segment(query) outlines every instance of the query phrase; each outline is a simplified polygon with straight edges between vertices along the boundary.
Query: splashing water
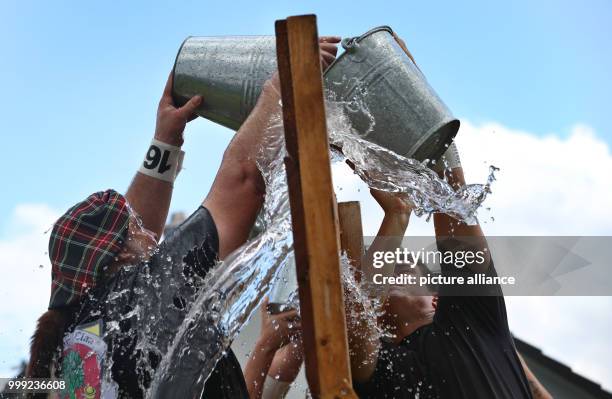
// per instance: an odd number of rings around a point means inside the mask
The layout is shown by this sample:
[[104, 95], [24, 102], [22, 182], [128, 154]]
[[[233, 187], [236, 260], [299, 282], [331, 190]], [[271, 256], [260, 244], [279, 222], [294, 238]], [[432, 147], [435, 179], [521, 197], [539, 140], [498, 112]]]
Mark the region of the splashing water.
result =
[[285, 153], [281, 114], [272, 116], [266, 139], [262, 146], [257, 162], [266, 184], [266, 196], [262, 212], [264, 231], [259, 235], [235, 251], [208, 273], [199, 295], [190, 308], [185, 320], [159, 366], [149, 393], [153, 397], [162, 397], [166, 386], [176, 386], [176, 376], [188, 374], [192, 379], [193, 391], [197, 393], [226, 349], [249, 319], [269, 289], [273, 280], [277, 279], [280, 271], [290, 263], [293, 255], [293, 240], [285, 170], [283, 160]]
[[427, 166], [426, 162], [421, 162], [401, 156], [392, 151], [364, 139], [351, 127], [346, 110], [351, 109], [342, 102], [327, 102], [327, 126], [331, 144], [341, 149], [342, 155], [354, 165], [354, 170], [360, 177], [371, 188], [389, 192], [405, 193], [408, 199], [414, 206], [414, 211], [417, 216], [434, 212], [442, 212], [450, 215], [469, 224], [477, 223], [476, 212], [490, 191], [490, 187], [495, 178], [496, 167], [490, 166], [489, 176], [486, 184], [472, 184], [463, 186], [460, 190], [456, 191]]
[[[182, 386], [192, 393], [201, 392], [204, 383], [233, 340], [250, 318], [283, 269], [292, 263], [293, 242], [286, 176], [283, 160], [286, 154], [281, 114], [271, 116], [268, 132], [257, 161], [266, 185], [266, 196], [261, 214], [264, 231], [235, 251], [209, 271], [205, 279], [193, 276], [183, 279], [184, 287], [178, 287], [185, 303], [181, 308], [162, 309], [155, 303], [170, 303], [159, 288], [162, 273], [180, 274], [183, 265], [175, 259], [166, 260], [163, 271], [145, 270], [149, 275], [149, 283], [140, 296], [148, 299], [139, 301], [126, 313], [117, 316], [120, 321], [128, 319], [136, 323], [136, 349], [159, 356], [159, 365], [154, 370], [145, 358], [136, 366], [153, 377], [146, 397], [162, 398], [177, 392], [175, 387]], [[490, 191], [496, 169], [492, 167], [488, 182], [483, 185], [469, 185], [456, 192], [422, 163], [401, 156], [359, 137], [348, 121], [347, 112], [368, 112], [363, 107], [328, 100], [327, 107], [327, 121], [331, 144], [343, 151], [332, 150], [332, 162], [343, 162], [346, 158], [353, 163], [355, 172], [372, 188], [392, 192], [403, 192], [413, 204], [417, 215], [430, 214], [435, 211], [444, 212], [469, 223], [475, 222], [476, 211]], [[350, 272], [348, 260], [342, 256], [343, 279], [347, 292], [347, 301], [361, 302], [368, 311], [368, 316], [379, 335], [384, 333], [376, 326], [377, 306], [373, 307]], [[175, 320], [181, 327], [170, 326], [162, 321], [169, 318]], [[109, 335], [119, 329], [119, 323], [109, 325]], [[118, 290], [114, 295], [121, 296], [126, 292]], [[297, 295], [292, 295], [293, 306]], [[105, 373], [105, 379], [110, 378], [110, 373]]]

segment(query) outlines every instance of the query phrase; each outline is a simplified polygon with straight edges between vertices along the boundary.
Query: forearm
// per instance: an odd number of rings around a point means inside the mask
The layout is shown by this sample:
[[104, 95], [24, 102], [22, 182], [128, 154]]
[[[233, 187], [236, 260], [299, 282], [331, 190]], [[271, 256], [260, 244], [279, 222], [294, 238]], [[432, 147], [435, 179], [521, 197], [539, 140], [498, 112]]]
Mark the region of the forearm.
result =
[[[483, 236], [482, 230], [478, 224], [471, 226], [457, 220], [443, 213], [434, 213], [434, 224], [436, 236]], [[466, 184], [462, 167], [457, 167], [450, 170], [446, 170], [445, 173], [446, 179], [449, 185], [456, 191], [458, 190]]]
[[380, 346], [380, 338], [376, 323], [375, 312], [368, 300], [363, 302], [363, 297], [345, 287], [345, 296], [346, 318], [351, 369], [351, 373], [354, 381], [359, 382], [364, 382], [368, 381], [374, 372], [378, 358]]
[[284, 143], [283, 132], [281, 128], [277, 131], [282, 135], [278, 137], [271, 137], [270, 127], [277, 122], [282, 122], [282, 115], [281, 98], [275, 83], [271, 79], [265, 84], [261, 94], [253, 110], [239, 129], [226, 151], [224, 157], [231, 162], [245, 162], [255, 164], [256, 159], [263, 147], [279, 140]]
[[203, 204], [212, 214], [218, 229], [220, 240], [220, 248], [219, 255], [221, 259], [245, 242], [263, 202], [265, 194], [265, 184], [257, 163], [257, 158], [265, 143], [272, 138], [266, 137], [270, 127], [272, 117], [280, 117], [280, 97], [271, 89], [266, 89], [260, 98], [256, 107], [244, 123], [224, 153], [223, 160], [212, 187]]
[[374, 257], [376, 253], [389, 251], [393, 251], [401, 246], [403, 238], [409, 222], [410, 213], [385, 213], [383, 220], [377, 234], [372, 243], [366, 252], [362, 264], [362, 269], [364, 276], [364, 281], [368, 282], [372, 282], [372, 278], [375, 273], [379, 273], [388, 276], [392, 275], [394, 271], [395, 263], [386, 263], [381, 267], [374, 267]]
[[126, 193], [126, 197], [134, 211], [139, 214], [145, 227], [155, 233], [159, 239], [163, 232], [172, 194], [174, 180], [182, 162], [182, 155], [180, 148], [183, 143], [183, 132], [187, 122], [195, 118], [194, 111], [203, 99], [199, 96], [194, 96], [183, 106], [179, 108], [175, 107], [172, 97], [172, 74], [170, 74], [157, 110], [157, 118], [154, 138], [156, 142], [149, 147], [141, 170], [145, 173], [137, 172]]
[[517, 352], [519, 358], [524, 371], [527, 378], [532, 395], [534, 399], [552, 399], [552, 396], [540, 382], [528, 367], [521, 355]]
[[269, 376], [280, 381], [291, 383], [295, 380], [300, 370], [303, 360], [303, 351], [301, 342], [297, 342], [288, 344], [276, 351], [273, 361], [268, 371]]
[[[370, 303], [363, 301], [363, 296], [351, 290], [355, 290], [346, 285], [344, 291], [346, 313], [346, 318], [351, 369], [353, 380], [357, 382], [365, 382], [370, 379], [376, 367], [380, 346], [379, 334], [376, 323], [375, 312]], [[409, 221], [410, 211], [401, 213], [385, 213], [384, 217], [376, 237], [364, 256], [362, 264], [362, 270], [364, 274], [362, 281], [369, 295], [385, 296], [385, 291], [374, 290], [372, 282], [373, 273], [393, 274], [395, 263], [386, 263], [380, 268], [373, 268], [374, 254], [378, 252], [393, 251], [400, 246]]]
[[160, 237], [163, 231], [169, 208], [173, 189], [173, 182], [182, 162], [182, 152], [180, 148], [183, 142], [182, 137], [174, 132], [156, 132], [153, 142], [149, 148], [141, 168], [136, 174], [128, 189], [126, 196], [132, 208], [141, 216], [144, 226], [155, 233]]
[[169, 208], [173, 189], [173, 185], [171, 183], [148, 176], [141, 173], [137, 172], [126, 193], [126, 197], [130, 205], [141, 217], [145, 227], [155, 233], [160, 237], [163, 231]]
[[[444, 247], [444, 241], [450, 237], [462, 240], [462, 244], [466, 244], [468, 248], [461, 244], [459, 250], [470, 250], [476, 252], [480, 251], [484, 252], [483, 271], [490, 263], [490, 254], [484, 234], [479, 224], [473, 225], [468, 225], [446, 214], [440, 213], [434, 213], [434, 221], [435, 233], [438, 240], [438, 246]], [[446, 172], [446, 178], [448, 182], [456, 191], [465, 185], [465, 180], [462, 167], [458, 167]]]
[[244, 370], [244, 375], [250, 399], [261, 398], [263, 388], [266, 376], [275, 356], [276, 350], [265, 344], [264, 340], [260, 338], [257, 342], [248, 360]]

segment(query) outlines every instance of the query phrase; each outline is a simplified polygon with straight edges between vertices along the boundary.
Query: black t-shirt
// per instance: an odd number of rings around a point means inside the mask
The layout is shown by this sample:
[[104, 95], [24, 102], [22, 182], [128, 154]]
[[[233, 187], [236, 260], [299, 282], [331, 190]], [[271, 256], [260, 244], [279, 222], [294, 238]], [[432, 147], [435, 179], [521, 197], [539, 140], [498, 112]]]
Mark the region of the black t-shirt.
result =
[[[527, 380], [516, 352], [513, 339], [509, 330], [504, 299], [499, 286], [483, 286], [479, 292], [469, 291], [474, 296], [451, 296], [442, 288], [433, 322], [418, 329], [397, 344], [383, 342], [374, 373], [370, 380], [362, 384], [355, 383], [355, 389], [360, 398], [421, 398], [512, 399], [532, 397]], [[495, 269], [491, 263], [486, 276], [496, 276]], [[443, 273], [451, 269], [443, 266]]]
[[[168, 235], [148, 262], [132, 267], [126, 267], [90, 292], [89, 297], [85, 302], [75, 325], [82, 325], [101, 318], [106, 330], [104, 338], [110, 351], [106, 362], [112, 362], [112, 376], [119, 389], [119, 398], [143, 398], [142, 387], [148, 388], [159, 362], [184, 320], [190, 301], [196, 297], [203, 278], [217, 260], [218, 246], [217, 230], [211, 215], [206, 208], [201, 207], [182, 224]], [[240, 365], [232, 351], [228, 349], [206, 381], [201, 398], [249, 398]], [[146, 347], [140, 341], [143, 330], [146, 335]], [[180, 387], [185, 392], [190, 387]]]

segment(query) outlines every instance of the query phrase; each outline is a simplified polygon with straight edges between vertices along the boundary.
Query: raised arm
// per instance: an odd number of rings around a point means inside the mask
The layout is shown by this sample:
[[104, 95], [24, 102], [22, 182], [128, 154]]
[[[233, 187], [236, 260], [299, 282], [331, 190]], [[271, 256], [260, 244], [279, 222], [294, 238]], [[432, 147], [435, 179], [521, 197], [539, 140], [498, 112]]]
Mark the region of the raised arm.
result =
[[534, 399], [553, 399], [553, 397], [541, 383], [529, 368], [521, 355], [517, 352], [519, 358], [524, 371], [528, 381], [530, 390]]
[[[467, 265], [475, 272], [485, 272], [491, 262], [490, 252], [483, 232], [479, 224], [471, 225], [461, 222], [446, 214], [442, 213], [434, 213], [434, 221], [435, 233], [438, 240], [438, 246], [445, 250], [469, 250], [475, 252], [482, 251], [484, 254], [484, 261], [478, 264]], [[445, 177], [448, 182], [456, 191], [466, 184], [463, 170], [459, 161], [458, 153], [454, 142], [444, 156], [449, 157], [448, 168], [438, 170], [439, 177]], [[448, 243], [453, 241], [454, 239], [459, 240], [458, 246], [446, 247]]]
[[247, 240], [250, 230], [263, 203], [265, 192], [265, 184], [256, 163], [256, 158], [271, 122], [273, 116], [280, 113], [280, 98], [277, 77], [267, 81], [254, 109], [238, 131], [225, 151], [221, 164], [211, 188], [203, 204], [211, 213], [217, 227], [219, 238], [219, 256], [221, 260]]
[[300, 340], [284, 346], [277, 351], [271, 364], [264, 384], [262, 398], [265, 399], [280, 399], [285, 397], [300, 371], [303, 360], [303, 346]]
[[261, 332], [259, 337], [244, 368], [244, 375], [250, 399], [256, 399], [261, 398], [265, 381], [274, 358], [278, 350], [294, 341], [298, 341], [301, 330], [301, 325], [296, 310], [289, 311], [274, 315], [270, 314], [267, 309], [267, 299], [265, 299], [261, 307]]
[[[384, 262], [383, 267], [374, 267], [374, 260], [375, 254], [387, 251], [393, 251], [400, 246], [408, 225], [412, 207], [401, 195], [372, 189], [371, 194], [384, 211], [384, 216], [376, 236], [372, 243], [366, 252], [362, 263], [363, 281], [366, 281], [371, 287], [372, 278], [375, 273], [380, 273], [386, 276], [391, 276], [394, 272], [395, 262], [390, 263]], [[384, 292], [375, 294], [385, 296]]]
[[[222, 260], [231, 252], [245, 242], [264, 200], [265, 188], [263, 180], [256, 163], [256, 157], [262, 149], [262, 144], [269, 129], [272, 117], [281, 117], [281, 105], [280, 86], [277, 73], [266, 83], [254, 109], [239, 130], [224, 153], [222, 163], [210, 191], [203, 204], [212, 214], [219, 233], [219, 256]], [[324, 68], [332, 62], [337, 51], [336, 44], [341, 39], [336, 37], [321, 38], [320, 46], [322, 63]]]
[[182, 154], [180, 150], [183, 143], [183, 132], [187, 123], [196, 117], [193, 113], [203, 100], [199, 95], [190, 99], [184, 106], [177, 108], [174, 104], [171, 93], [172, 87], [172, 75], [171, 73], [158, 106], [156, 127], [154, 137], [157, 142], [152, 142], [140, 169], [136, 174], [127, 191], [126, 197], [132, 207], [140, 216], [145, 227], [155, 233], [159, 239], [163, 231], [169, 208], [173, 189], [173, 182], [177, 169], [182, 161]]
[[[373, 309], [367, 309], [372, 304], [363, 302], [351, 292], [349, 287], [345, 287], [345, 301], [347, 320], [347, 326], [352, 376], [355, 382], [364, 382], [370, 379], [376, 367], [380, 345], [377, 321], [373, 316]], [[395, 263], [386, 264], [379, 270], [373, 267], [374, 254], [379, 251], [392, 251], [399, 247], [406, 230], [412, 208], [400, 195], [371, 189], [371, 194], [383, 209], [385, 214], [377, 235], [372, 244], [366, 252], [362, 266], [363, 275], [362, 283], [366, 281], [371, 282], [373, 273], [381, 273], [385, 275], [393, 275]], [[382, 296], [381, 301], [384, 300], [385, 291], [374, 292], [370, 290], [370, 294]], [[366, 287], [374, 285], [366, 283]]]
[[[469, 237], [470, 250], [478, 251], [488, 248], [482, 231], [479, 225], [469, 226], [445, 214], [437, 213], [434, 216], [435, 233], [438, 238], [447, 237]], [[433, 169], [437, 171], [440, 177], [446, 176], [448, 182], [456, 190], [465, 185], [465, 180], [459, 159], [459, 155], [456, 146], [453, 142], [436, 166]], [[398, 35], [394, 34], [395, 39], [406, 54], [418, 68], [414, 59], [403, 40]], [[477, 272], [483, 272], [490, 263], [490, 255], [487, 249], [485, 262], [483, 264], [482, 270], [473, 270]], [[450, 242], [447, 240], [438, 240], [438, 246], [443, 247]]]

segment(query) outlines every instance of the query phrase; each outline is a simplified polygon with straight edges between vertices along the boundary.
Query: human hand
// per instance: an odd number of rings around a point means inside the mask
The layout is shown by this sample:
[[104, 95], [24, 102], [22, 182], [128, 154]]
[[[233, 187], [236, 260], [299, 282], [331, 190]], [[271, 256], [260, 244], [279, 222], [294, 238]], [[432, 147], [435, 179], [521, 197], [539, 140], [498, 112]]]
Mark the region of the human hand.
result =
[[335, 60], [338, 48], [337, 47], [338, 43], [341, 41], [341, 37], [337, 36], [323, 36], [319, 38], [319, 43], [321, 63], [322, 70], [325, 71], [330, 64]]
[[393, 193], [374, 189], [370, 189], [370, 193], [381, 207], [384, 210], [385, 214], [391, 214], [408, 215], [412, 211], [413, 207], [409, 201], [405, 193]]
[[261, 307], [261, 317], [262, 319], [260, 341], [261, 339], [269, 349], [276, 350], [281, 347], [286, 345], [290, 342], [299, 339], [301, 335], [301, 322], [296, 310], [292, 310], [276, 314], [272, 314], [267, 310], [269, 298], [265, 298]]
[[202, 102], [202, 96], [193, 96], [186, 104], [179, 108], [175, 106], [172, 96], [172, 90], [173, 74], [171, 73], [168, 79], [158, 107], [155, 134], [156, 139], [168, 144], [180, 147], [184, 141], [183, 134], [186, 124], [198, 116], [193, 113]]
[[[370, 192], [373, 197], [381, 207], [386, 214], [409, 215], [414, 208], [408, 199], [405, 193], [397, 193], [387, 192], [382, 190], [370, 189]], [[355, 165], [350, 159], [346, 159], [346, 164], [355, 172]]]

